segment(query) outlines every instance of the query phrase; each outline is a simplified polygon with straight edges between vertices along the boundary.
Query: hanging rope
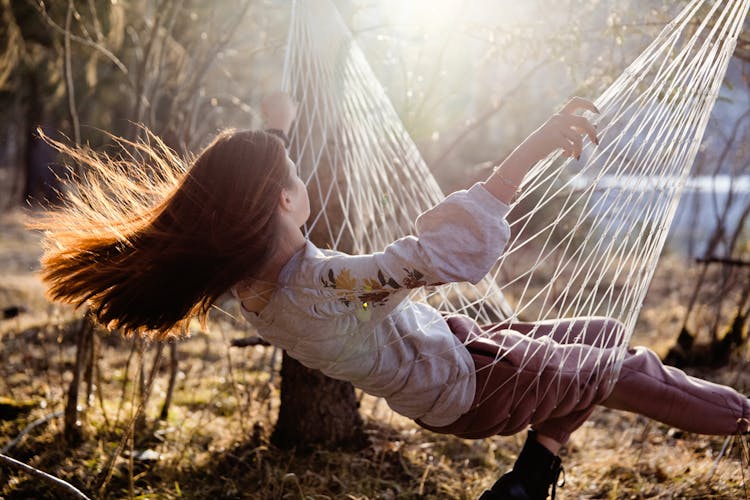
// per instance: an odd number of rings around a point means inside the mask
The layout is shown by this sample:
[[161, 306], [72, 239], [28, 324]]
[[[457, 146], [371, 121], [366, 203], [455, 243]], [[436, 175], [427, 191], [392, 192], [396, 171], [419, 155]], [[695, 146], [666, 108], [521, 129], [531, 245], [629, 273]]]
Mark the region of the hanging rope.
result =
[[[428, 292], [415, 292], [414, 300], [426, 301], [442, 311], [466, 314], [482, 323], [521, 318], [526, 321], [585, 316], [604, 316], [619, 319], [626, 327], [601, 332], [594, 345], [619, 347], [615, 354], [595, 361], [612, 369], [592, 373], [590, 377], [616, 375], [689, 173], [750, 4], [750, 0], [736, 1], [692, 0], [595, 102], [602, 114], [586, 116], [599, 127], [600, 146], [586, 145], [579, 163], [554, 155], [534, 166], [522, 184], [522, 193], [512, 206], [532, 207], [512, 220], [512, 236], [506, 250], [491, 273], [479, 285], [447, 285]], [[320, 247], [355, 253], [376, 252], [400, 237], [413, 233], [416, 216], [442, 200], [444, 196], [345, 24], [330, 0], [308, 0], [294, 3], [283, 80], [285, 89], [301, 103], [290, 151], [309, 190], [313, 213], [306, 227], [307, 236]], [[572, 330], [562, 335], [563, 342], [576, 342]], [[591, 383], [611, 383], [611, 380], [587, 380]], [[320, 300], [337, 300], [334, 295]]]

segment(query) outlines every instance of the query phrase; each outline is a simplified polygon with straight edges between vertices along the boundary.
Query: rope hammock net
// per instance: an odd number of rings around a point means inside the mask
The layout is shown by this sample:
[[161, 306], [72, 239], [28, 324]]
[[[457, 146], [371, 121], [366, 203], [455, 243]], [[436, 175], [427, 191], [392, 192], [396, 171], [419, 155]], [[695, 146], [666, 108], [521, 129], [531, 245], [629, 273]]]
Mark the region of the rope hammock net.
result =
[[[595, 102], [602, 114], [586, 116], [598, 126], [600, 146], [585, 145], [580, 161], [573, 162], [555, 154], [535, 165], [525, 179], [511, 215], [511, 239], [494, 269], [477, 286], [465, 283], [415, 290], [411, 300], [427, 302], [441, 311], [466, 314], [481, 324], [509, 320], [535, 321], [582, 316], [604, 316], [619, 319], [626, 329], [596, 332], [595, 346], [615, 346], [595, 361], [602, 368], [581, 383], [610, 384], [617, 373], [665, 239], [750, 4], [750, 0], [692, 0]], [[282, 85], [300, 104], [289, 153], [309, 191], [312, 211], [305, 233], [317, 246], [356, 254], [375, 252], [404, 235], [413, 234], [415, 217], [445, 197], [408, 134], [357, 44], [330, 0], [294, 2]], [[560, 340], [573, 344], [580, 332], [568, 331]]]

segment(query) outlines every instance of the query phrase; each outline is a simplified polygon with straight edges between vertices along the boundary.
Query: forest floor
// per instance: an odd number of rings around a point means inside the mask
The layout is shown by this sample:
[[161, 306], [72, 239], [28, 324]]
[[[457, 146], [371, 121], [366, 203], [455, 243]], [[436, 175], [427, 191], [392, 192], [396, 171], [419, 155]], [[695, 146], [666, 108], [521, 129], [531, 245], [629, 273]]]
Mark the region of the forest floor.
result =
[[[177, 384], [167, 420], [158, 419], [168, 380], [168, 348], [158, 366], [143, 428], [121, 453], [116, 453], [138, 405], [137, 375], [140, 365], [151, 371], [158, 348], [100, 331], [91, 397], [82, 403], [81, 426], [84, 438], [78, 446], [65, 445], [62, 417], [54, 417], [32, 429], [3, 453], [67, 481], [94, 498], [150, 498], [367, 499], [423, 498], [474, 499], [510, 466], [523, 441], [523, 435], [474, 441], [433, 434], [392, 413], [383, 402], [364, 396], [361, 411], [371, 439], [370, 446], [354, 453], [319, 449], [303, 454], [280, 450], [268, 442], [278, 407], [278, 375], [271, 367], [271, 347], [230, 348], [230, 339], [251, 335], [242, 322], [221, 314], [214, 316], [205, 334], [197, 326], [190, 337], [177, 343], [179, 359]], [[746, 443], [734, 436], [719, 460], [726, 439], [684, 433], [638, 416], [599, 408], [564, 449], [565, 485], [558, 489], [558, 498], [618, 499], [675, 498], [750, 498]], [[0, 307], [23, 306], [24, 310], [14, 318], [0, 320], [0, 398], [20, 404], [16, 415], [4, 414], [0, 424], [0, 447], [5, 447], [33, 421], [62, 411], [75, 357], [74, 333], [80, 326], [80, 313], [47, 302], [38, 279], [39, 236], [23, 228], [21, 213], [10, 213], [0, 217]], [[680, 258], [668, 257], [662, 260], [639, 321], [634, 343], [645, 344], [663, 354], [676, 337], [694, 274]], [[0, 465], [0, 498], [63, 498], [59, 489], [15, 469]], [[750, 387], [745, 351], [720, 370], [695, 372], [702, 377], [731, 384], [745, 393]]]

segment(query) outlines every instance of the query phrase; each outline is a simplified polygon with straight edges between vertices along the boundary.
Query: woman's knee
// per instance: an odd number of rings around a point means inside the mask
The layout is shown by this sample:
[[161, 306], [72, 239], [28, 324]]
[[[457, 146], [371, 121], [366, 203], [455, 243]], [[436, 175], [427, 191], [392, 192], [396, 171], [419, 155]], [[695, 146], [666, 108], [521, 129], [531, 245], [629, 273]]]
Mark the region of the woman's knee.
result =
[[615, 347], [621, 345], [625, 337], [625, 325], [615, 318], [600, 316], [588, 316], [556, 321], [550, 335], [559, 342], [567, 344], [583, 344], [603, 348]]
[[622, 322], [614, 318], [601, 316], [581, 318], [581, 331], [582, 337], [579, 342], [603, 348], [609, 348], [621, 346], [625, 339], [626, 328]]
[[605, 348], [621, 346], [624, 341], [626, 329], [624, 324], [615, 318], [600, 316], [592, 316], [588, 317], [579, 317], [564, 319], [545, 320], [536, 322], [519, 322], [515, 321], [499, 323], [491, 326], [488, 330], [492, 332], [509, 329], [537, 339], [548, 337], [559, 343], [566, 344], [580, 343]]

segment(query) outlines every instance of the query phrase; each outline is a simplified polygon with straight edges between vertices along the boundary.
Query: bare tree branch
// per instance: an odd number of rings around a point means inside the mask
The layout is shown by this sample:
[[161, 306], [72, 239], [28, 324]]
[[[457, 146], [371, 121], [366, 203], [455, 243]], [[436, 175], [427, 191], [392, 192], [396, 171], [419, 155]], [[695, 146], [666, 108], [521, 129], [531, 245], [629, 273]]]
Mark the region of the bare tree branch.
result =
[[141, 120], [143, 105], [146, 98], [144, 94], [145, 83], [150, 57], [162, 23], [162, 19], [165, 9], [165, 1], [156, 5], [156, 13], [147, 42], [142, 55], [141, 62], [136, 71], [135, 86], [135, 92], [134, 96], [135, 100], [134, 107], [131, 117], [131, 133], [127, 135], [132, 139], [138, 134], [140, 129], [137, 125]]
[[[84, 38], [73, 34], [58, 24], [51, 18], [46, 10], [44, 2], [39, 2], [39, 12], [50, 27], [62, 34], [69, 37], [71, 41], [75, 41], [82, 44], [90, 47], [100, 52], [115, 65], [125, 75], [129, 74], [127, 67], [110, 51], [107, 48], [93, 40]], [[130, 84], [132, 88], [132, 82], [128, 80]]]
[[101, 23], [100, 23], [96, 7], [93, 0], [88, 0], [88, 4], [89, 10], [91, 14], [95, 30], [97, 43], [102, 43], [104, 39]]
[[161, 409], [159, 419], [165, 421], [168, 417], [169, 409], [172, 400], [178, 372], [178, 354], [176, 342], [171, 342], [169, 346], [170, 354], [169, 376], [168, 385], [164, 402]]
[[77, 146], [81, 144], [80, 124], [78, 114], [76, 109], [75, 90], [72, 73], [72, 62], [70, 38], [70, 29], [74, 10], [73, 0], [68, 0], [68, 4], [66, 16], [65, 34], [64, 41], [64, 67], [66, 86], [66, 91], [68, 98], [68, 108], [73, 134], [74, 141]]
[[[200, 86], [203, 82], [211, 66], [216, 60], [217, 55], [226, 48], [240, 26], [251, 4], [251, 0], [246, 0], [240, 11], [234, 19], [232, 25], [223, 29], [224, 36], [220, 37], [217, 41], [198, 63], [197, 68], [191, 73], [195, 76], [185, 92], [185, 96], [197, 96]], [[180, 135], [185, 144], [189, 143], [195, 129], [195, 124], [191, 118], [183, 121], [184, 125]], [[197, 118], [200, 106], [196, 104], [198, 100], [196, 97], [193, 108], [194, 112], [193, 119]]]
[[45, 423], [64, 414], [64, 411], [58, 411], [40, 418], [34, 421], [21, 431], [21, 433], [8, 443], [1, 449], [0, 448], [0, 453], [6, 453], [11, 450], [14, 446], [20, 442], [23, 437], [36, 427]]
[[172, 34], [179, 14], [183, 7], [183, 3], [173, 3], [173, 8], [168, 20], [165, 24], [164, 29], [165, 33], [161, 45], [158, 56], [156, 58], [156, 72], [151, 85], [150, 94], [148, 100], [151, 104], [149, 112], [149, 123], [152, 124], [156, 123], [156, 111], [160, 97], [164, 90], [162, 83], [162, 78], [164, 74], [165, 62], [165, 57], [167, 53], [167, 47], [174, 42]]
[[739, 259], [724, 258], [716, 257], [702, 257], [694, 259], [698, 263], [708, 264], [715, 263], [719, 263], [723, 265], [738, 267], [750, 267], [750, 261], [747, 261]]
[[67, 482], [49, 474], [3, 454], [0, 454], [0, 463], [2, 463], [17, 468], [62, 490], [76, 498], [88, 500], [90, 499], [79, 490]]

